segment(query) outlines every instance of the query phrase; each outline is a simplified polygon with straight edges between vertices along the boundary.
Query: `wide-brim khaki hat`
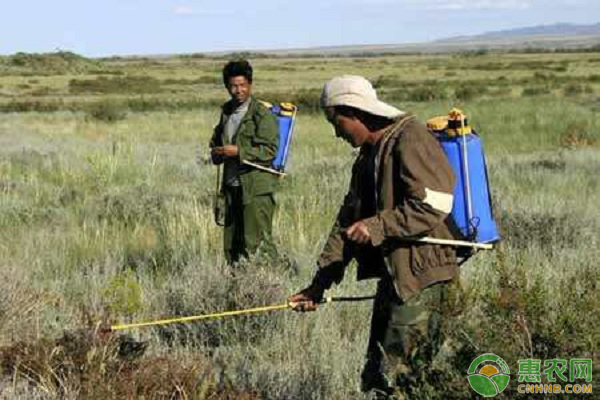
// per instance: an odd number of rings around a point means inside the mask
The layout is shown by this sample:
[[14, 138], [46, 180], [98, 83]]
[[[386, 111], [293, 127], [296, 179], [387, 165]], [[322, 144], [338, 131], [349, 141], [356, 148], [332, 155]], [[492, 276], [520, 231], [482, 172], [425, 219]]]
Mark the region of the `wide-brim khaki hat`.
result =
[[377, 95], [375, 90], [369, 81], [363, 77], [352, 75], [344, 75], [333, 78], [324, 85], [321, 95], [321, 105], [323, 108], [337, 106], [350, 106], [362, 110], [371, 114], [389, 118], [395, 118], [406, 113], [384, 102], [378, 100]]

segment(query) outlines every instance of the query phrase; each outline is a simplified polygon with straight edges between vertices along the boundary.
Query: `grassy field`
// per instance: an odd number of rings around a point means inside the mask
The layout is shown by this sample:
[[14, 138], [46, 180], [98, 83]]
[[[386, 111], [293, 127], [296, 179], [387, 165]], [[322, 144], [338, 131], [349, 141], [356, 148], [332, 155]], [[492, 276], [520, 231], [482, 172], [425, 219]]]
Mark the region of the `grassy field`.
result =
[[[281, 181], [275, 224], [276, 243], [287, 261], [274, 263], [255, 258], [234, 273], [223, 263], [221, 230], [213, 224], [211, 206], [216, 170], [207, 163], [207, 143], [218, 116], [218, 105], [228, 98], [219, 78], [224, 59], [193, 57], [88, 60], [67, 52], [43, 56], [21, 55], [0, 58], [0, 398], [295, 399], [364, 399], [357, 386], [368, 336], [370, 303], [328, 306], [308, 316], [282, 311], [264, 315], [132, 331], [130, 338], [148, 342], [144, 356], [136, 357], [127, 338], [101, 334], [102, 324], [159, 319], [281, 303], [310, 280], [319, 253], [348, 184], [354, 151], [336, 138], [318, 110], [319, 87], [334, 75], [349, 73], [365, 75], [377, 86], [382, 98], [424, 120], [457, 106], [463, 108], [483, 139], [489, 161], [491, 187], [503, 241], [495, 251], [479, 253], [462, 268], [461, 281], [453, 290], [452, 321], [439, 367], [445, 374], [440, 387], [423, 387], [418, 399], [465, 399], [474, 397], [465, 376], [473, 358], [488, 351], [503, 357], [511, 368], [512, 382], [499, 398], [517, 398], [518, 359], [592, 358], [598, 368], [600, 336], [600, 210], [600, 54], [514, 54], [254, 59], [256, 95], [265, 101], [294, 101], [301, 107], [287, 177]], [[335, 295], [362, 295], [374, 292], [373, 282], [355, 282], [352, 265], [343, 284], [330, 291]]]

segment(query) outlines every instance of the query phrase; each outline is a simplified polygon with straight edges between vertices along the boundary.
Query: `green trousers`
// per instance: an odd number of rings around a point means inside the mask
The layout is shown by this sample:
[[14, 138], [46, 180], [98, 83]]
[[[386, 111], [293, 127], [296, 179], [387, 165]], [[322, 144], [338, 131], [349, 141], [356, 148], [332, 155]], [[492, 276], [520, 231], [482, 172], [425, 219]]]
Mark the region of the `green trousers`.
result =
[[375, 391], [384, 395], [383, 399], [398, 393], [398, 398], [411, 393], [413, 389], [421, 385], [429, 367], [433, 359], [439, 351], [442, 343], [442, 318], [448, 297], [448, 283], [437, 284], [425, 289], [418, 295], [404, 302], [397, 295], [390, 279], [385, 277], [379, 282], [373, 309], [370, 337], [367, 352], [367, 360], [361, 376], [363, 391]]
[[256, 253], [259, 249], [270, 257], [276, 257], [276, 250], [272, 238], [272, 225], [275, 206], [273, 194], [267, 194], [256, 196], [247, 204], [243, 204], [241, 187], [225, 186], [226, 206], [224, 234], [224, 245], [225, 257], [229, 263], [237, 262], [241, 258]]

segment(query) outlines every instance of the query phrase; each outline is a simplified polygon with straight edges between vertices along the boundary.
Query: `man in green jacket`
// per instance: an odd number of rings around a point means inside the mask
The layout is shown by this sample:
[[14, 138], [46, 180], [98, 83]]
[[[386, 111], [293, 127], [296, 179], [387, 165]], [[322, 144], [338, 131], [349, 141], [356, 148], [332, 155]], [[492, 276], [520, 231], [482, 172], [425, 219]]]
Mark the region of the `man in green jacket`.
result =
[[269, 172], [247, 165], [245, 160], [268, 168], [276, 155], [278, 142], [278, 127], [276, 117], [261, 103], [252, 96], [253, 70], [247, 60], [229, 62], [223, 69], [223, 82], [230, 95], [231, 99], [223, 105], [221, 115], [210, 142], [212, 162], [216, 165], [223, 164], [223, 178], [220, 190], [225, 199], [224, 248], [226, 258], [230, 264], [259, 250], [270, 256], [274, 256], [276, 252], [272, 239], [272, 223], [275, 206], [274, 194], [277, 184], [277, 177]]
[[289, 298], [290, 305], [297, 311], [314, 311], [321, 300], [326, 289], [342, 280], [346, 267], [353, 258], [358, 261], [358, 279], [379, 278], [373, 311], [366, 363], [362, 375], [362, 390], [376, 392], [382, 398], [401, 398], [419, 386], [441, 344], [441, 333], [448, 283], [457, 276], [458, 269], [455, 251], [452, 247], [419, 242], [419, 238], [426, 236], [443, 239], [457, 239], [452, 223], [448, 218], [453, 202], [454, 175], [438, 141], [426, 128], [413, 117], [379, 100], [372, 86], [366, 79], [356, 76], [342, 76], [331, 79], [323, 88], [321, 102], [328, 120], [334, 127], [337, 136], [361, 150], [353, 166], [350, 186], [318, 262], [318, 268], [310, 286]]

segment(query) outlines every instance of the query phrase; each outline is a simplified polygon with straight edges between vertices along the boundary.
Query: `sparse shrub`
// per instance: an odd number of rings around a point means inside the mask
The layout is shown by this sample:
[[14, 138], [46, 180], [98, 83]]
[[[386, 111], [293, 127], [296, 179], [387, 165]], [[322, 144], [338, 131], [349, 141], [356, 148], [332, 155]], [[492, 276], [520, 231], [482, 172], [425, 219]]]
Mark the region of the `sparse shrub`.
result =
[[582, 123], [571, 123], [563, 133], [560, 137], [560, 142], [561, 146], [568, 148], [577, 148], [584, 147], [592, 145], [596, 143], [598, 139], [597, 135], [595, 135], [591, 132], [586, 124]]
[[[66, 111], [84, 111], [90, 117], [91, 110], [102, 109], [104, 103], [119, 105], [121, 117], [117, 118], [123, 119], [126, 115], [126, 111], [139, 112], [169, 110], [190, 110], [211, 107], [217, 107], [223, 102], [218, 98], [213, 98], [207, 99], [200, 97], [176, 97], [163, 98], [145, 97], [141, 96], [139, 97], [133, 97], [121, 100], [113, 100], [109, 98], [95, 103], [87, 103], [79, 101], [66, 101], [62, 98], [39, 100], [12, 100], [6, 103], [0, 104], [0, 112], [43, 112]], [[291, 96], [284, 94], [277, 94], [272, 97], [260, 97], [267, 99], [282, 99], [287, 100]]]
[[206, 55], [202, 53], [191, 53], [189, 54], [183, 54], [178, 56], [179, 58], [186, 59], [202, 59], [206, 58]]
[[459, 53], [460, 57], [467, 57], [465, 58], [474, 57], [478, 57], [485, 56], [489, 54], [489, 49], [484, 48], [480, 48], [480, 49], [469, 50], [463, 51]]
[[537, 71], [536, 71], [533, 76], [533, 79], [539, 81], [552, 81], [556, 79], [557, 78], [555, 74], [548, 73], [544, 73]]
[[445, 85], [440, 83], [432, 83], [426, 82], [412, 88], [406, 87], [402, 89], [387, 91], [381, 94], [383, 97], [391, 101], [396, 101], [400, 102], [405, 101], [423, 102], [447, 99], [448, 95], [447, 90]]
[[571, 83], [571, 84], [566, 85], [563, 90], [565, 96], [573, 97], [576, 96], [583, 94], [588, 94], [593, 93], [593, 89], [588, 85], [584, 85], [575, 83]]
[[6, 103], [0, 104], [0, 112], [52, 112], [62, 110], [69, 109], [69, 105], [62, 99], [59, 99], [50, 101], [28, 100], [12, 100]]
[[125, 72], [121, 70], [117, 69], [91, 69], [88, 73], [91, 75], [116, 75], [118, 76], [125, 75]]
[[44, 307], [49, 304], [58, 304], [58, 298], [38, 289], [34, 289], [28, 282], [28, 280], [23, 271], [3, 265], [0, 269], [0, 322], [0, 345], [10, 342], [14, 340], [31, 338], [35, 336], [35, 321], [39, 318], [39, 314]]
[[[167, 198], [158, 194], [153, 193], [147, 189], [144, 185], [121, 190], [117, 190], [105, 193], [101, 198], [97, 199], [97, 218], [102, 221], [131, 228], [143, 223], [153, 223], [161, 220], [161, 216], [166, 210]], [[94, 179], [99, 180], [103, 180], [98, 175], [103, 173], [104, 166], [100, 163], [96, 164], [91, 159], [89, 164], [94, 164]]]
[[0, 349], [0, 373], [13, 379], [22, 379], [42, 389], [45, 394], [51, 398], [117, 399], [132, 398], [163, 399], [224, 400], [243, 399], [250, 400], [258, 398], [251, 393], [242, 393], [233, 389], [216, 374], [213, 365], [207, 360], [197, 356], [176, 360], [171, 358], [158, 356], [141, 358], [148, 343], [134, 341], [131, 337], [107, 332], [92, 325], [86, 329], [72, 332], [64, 332], [63, 336], [56, 340], [45, 338], [30, 343], [22, 341]]
[[468, 67], [469, 69], [487, 71], [500, 71], [505, 69], [506, 65], [502, 63], [498, 62], [489, 62], [487, 63], [478, 64], [470, 65]]
[[375, 89], [383, 88], [388, 89], [395, 87], [406, 87], [410, 83], [405, 82], [397, 76], [393, 75], [380, 75], [373, 79], [372, 80], [372, 84]]
[[101, 121], [110, 123], [122, 120], [126, 118], [127, 113], [122, 104], [112, 101], [103, 101], [101, 102], [95, 103], [90, 106], [87, 112], [86, 117], [91, 120]]
[[544, 86], [533, 86], [531, 87], [527, 87], [522, 90], [522, 96], [534, 96], [550, 94], [551, 92], [549, 88]]
[[531, 166], [535, 169], [539, 168], [551, 171], [561, 172], [565, 171], [566, 167], [566, 162], [561, 159], [551, 160], [553, 159], [545, 159], [541, 160], [537, 160], [531, 163]]
[[222, 81], [219, 77], [215, 76], [204, 76], [194, 79], [176, 79], [172, 78], [161, 81], [162, 84], [173, 85], [190, 85], [205, 84], [221, 86], [222, 85]]
[[509, 212], [504, 212], [499, 215], [499, 223], [502, 235], [510, 244], [514, 248], [522, 249], [534, 246], [538, 246], [550, 252], [555, 251], [561, 248], [569, 248], [577, 246], [578, 241], [583, 237], [582, 222], [576, 215], [566, 213], [559, 215], [548, 213], [521, 213], [514, 211]]
[[134, 273], [130, 269], [115, 276], [104, 290], [102, 294], [103, 300], [111, 314], [120, 315], [133, 315], [142, 311], [142, 293], [140, 285], [137, 281]]
[[115, 93], [130, 93], [134, 94], [155, 93], [161, 92], [160, 81], [155, 78], [148, 76], [129, 76], [109, 78], [101, 76], [93, 80], [85, 79], [73, 79], [69, 81], [69, 92], [73, 94], [94, 93], [102, 93], [106, 94]]
[[320, 89], [301, 89], [290, 93], [283, 93], [267, 92], [261, 93], [257, 96], [262, 100], [274, 103], [282, 102], [282, 101], [294, 103], [302, 113], [320, 113]]
[[501, 97], [508, 96], [512, 94], [512, 88], [507, 85], [503, 85], [505, 86], [493, 87], [495, 88], [490, 88], [487, 92], [490, 96], [497, 97]]
[[488, 93], [488, 87], [483, 85], [472, 85], [466, 84], [462, 85], [455, 89], [454, 94], [455, 98], [459, 100], [466, 101], [484, 95]]
[[589, 76], [588, 77], [588, 81], [598, 83], [600, 82], [600, 74], [593, 74]]
[[296, 68], [291, 66], [285, 65], [279, 65], [275, 64], [273, 65], [264, 66], [260, 69], [264, 71], [274, 72], [278, 71], [289, 72], [296, 72], [297, 70]]
[[53, 91], [50, 87], [46, 86], [41, 86], [37, 88], [36, 88], [29, 93], [32, 96], [45, 96], [49, 94]]
[[[281, 304], [287, 296], [285, 282], [292, 277], [293, 272], [280, 265], [277, 260], [270, 260], [262, 256], [256, 256], [232, 266], [222, 266], [191, 275], [189, 269], [181, 279], [181, 282], [164, 294], [165, 314], [176, 316], [185, 316], [209, 314], [227, 311], [242, 310], [269, 305]], [[257, 314], [249, 318], [229, 318], [208, 320], [201, 324], [174, 324], [159, 328], [161, 339], [169, 343], [179, 342], [189, 345], [199, 345], [213, 347], [230, 346], [240, 343], [257, 345], [263, 341], [268, 333], [274, 331], [282, 322], [280, 314]], [[190, 283], [194, 285], [194, 291], [189, 291]]]
[[266, 58], [270, 57], [269, 54], [258, 52], [243, 51], [237, 52], [228, 53], [218, 57], [217, 58], [229, 60], [240, 60], [245, 59], [249, 60], [262, 58]]

